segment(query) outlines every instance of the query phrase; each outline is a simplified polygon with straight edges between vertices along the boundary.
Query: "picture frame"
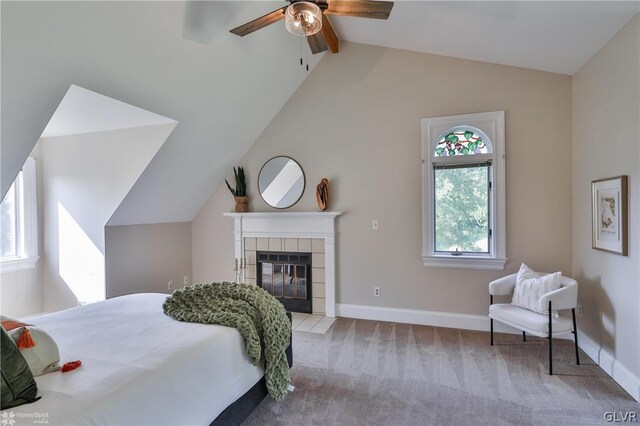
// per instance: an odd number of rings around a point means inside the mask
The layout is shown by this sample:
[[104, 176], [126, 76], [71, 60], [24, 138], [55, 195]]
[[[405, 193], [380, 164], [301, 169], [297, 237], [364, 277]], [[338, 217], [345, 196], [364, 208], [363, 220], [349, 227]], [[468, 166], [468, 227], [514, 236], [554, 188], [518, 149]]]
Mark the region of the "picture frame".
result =
[[592, 180], [592, 249], [599, 250], [624, 256], [628, 256], [628, 198], [627, 193], [628, 179], [626, 175]]

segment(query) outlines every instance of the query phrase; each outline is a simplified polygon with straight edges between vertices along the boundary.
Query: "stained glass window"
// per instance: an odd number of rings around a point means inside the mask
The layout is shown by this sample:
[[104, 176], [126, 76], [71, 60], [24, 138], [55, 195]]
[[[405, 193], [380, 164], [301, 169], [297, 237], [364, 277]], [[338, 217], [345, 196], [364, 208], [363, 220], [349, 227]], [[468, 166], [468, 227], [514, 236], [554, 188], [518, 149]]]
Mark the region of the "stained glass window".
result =
[[469, 129], [462, 129], [453, 131], [452, 131], [443, 136], [437, 144], [435, 150], [435, 157], [461, 156], [492, 153], [489, 144], [479, 135]]
[[433, 253], [450, 253], [455, 255], [470, 254], [490, 254], [491, 227], [489, 214], [491, 201], [490, 190], [492, 155], [491, 143], [481, 131], [469, 126], [462, 125], [451, 128], [438, 138], [433, 155], [433, 189], [435, 197], [433, 201]]

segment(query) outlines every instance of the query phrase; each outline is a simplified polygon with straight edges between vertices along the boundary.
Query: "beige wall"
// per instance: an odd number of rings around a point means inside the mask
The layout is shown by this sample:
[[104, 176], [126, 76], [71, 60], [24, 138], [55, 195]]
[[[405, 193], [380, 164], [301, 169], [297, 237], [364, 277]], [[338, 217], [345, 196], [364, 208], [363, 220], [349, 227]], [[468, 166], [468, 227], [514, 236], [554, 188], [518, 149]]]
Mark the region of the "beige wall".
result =
[[[640, 210], [640, 88], [640, 16], [637, 16], [575, 74], [573, 81], [573, 261], [574, 275], [580, 284], [579, 299], [583, 307], [583, 318], [578, 322], [581, 330], [611, 356], [637, 377], [640, 376], [640, 253], [637, 246], [640, 240], [638, 221]], [[591, 180], [618, 175], [629, 175], [629, 251], [626, 257], [591, 249]]]
[[128, 294], [146, 292], [163, 292], [168, 293], [168, 282], [173, 281], [175, 289], [183, 286], [183, 277], [187, 276], [191, 281], [191, 222], [161, 224], [118, 226], [109, 226], [105, 228], [107, 298]]
[[105, 299], [105, 244], [104, 239], [105, 227], [110, 218], [174, 128], [175, 123], [138, 127], [93, 133], [40, 139], [38, 143], [42, 159], [43, 201], [42, 206], [44, 217], [43, 277], [44, 311], [55, 311], [76, 306], [80, 303], [99, 301]]
[[36, 267], [21, 271], [9, 272], [3, 272], [0, 276], [0, 313], [6, 316], [17, 318], [41, 312], [43, 311], [42, 277], [41, 260], [36, 265]]
[[[234, 248], [233, 219], [223, 216], [224, 212], [233, 211], [234, 200], [226, 187], [220, 186], [198, 214], [192, 223], [192, 235], [193, 281], [197, 283], [201, 282], [224, 281], [235, 282], [234, 263]], [[254, 180], [256, 177], [251, 170], [247, 176], [247, 180]]]
[[[298, 160], [308, 179], [303, 197], [291, 211], [316, 211], [315, 186], [323, 176], [329, 178], [332, 198], [330, 209], [345, 212], [338, 220], [337, 255], [337, 302], [341, 303], [475, 314], [486, 314], [488, 302], [487, 283], [494, 278], [515, 271], [523, 260], [539, 270], [571, 272], [571, 76], [343, 42], [342, 51], [337, 55], [327, 55], [295, 93], [241, 161], [248, 173], [251, 211], [272, 211], [259, 197], [256, 186], [257, 175], [263, 163], [274, 155], [285, 154]], [[421, 260], [421, 118], [491, 111], [506, 110], [508, 271], [486, 272], [424, 268]], [[193, 221], [193, 273], [197, 282], [233, 278], [233, 223], [221, 213], [233, 210], [233, 198], [223, 184]], [[371, 231], [371, 221], [375, 218], [380, 220], [380, 231]], [[382, 297], [373, 297], [373, 286], [382, 287]]]

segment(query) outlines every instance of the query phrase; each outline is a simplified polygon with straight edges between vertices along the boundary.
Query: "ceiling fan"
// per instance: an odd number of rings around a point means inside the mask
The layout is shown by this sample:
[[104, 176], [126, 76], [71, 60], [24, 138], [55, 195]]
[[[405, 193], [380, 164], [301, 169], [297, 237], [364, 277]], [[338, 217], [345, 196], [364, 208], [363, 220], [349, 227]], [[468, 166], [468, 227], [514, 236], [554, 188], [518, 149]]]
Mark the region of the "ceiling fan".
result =
[[334, 54], [339, 52], [339, 40], [331, 24], [326, 15], [336, 15], [387, 20], [395, 2], [388, 1], [354, 0], [287, 0], [289, 5], [285, 6], [229, 31], [242, 37], [276, 22], [284, 19], [286, 28], [292, 34], [306, 37], [311, 51], [313, 55], [330, 49]]

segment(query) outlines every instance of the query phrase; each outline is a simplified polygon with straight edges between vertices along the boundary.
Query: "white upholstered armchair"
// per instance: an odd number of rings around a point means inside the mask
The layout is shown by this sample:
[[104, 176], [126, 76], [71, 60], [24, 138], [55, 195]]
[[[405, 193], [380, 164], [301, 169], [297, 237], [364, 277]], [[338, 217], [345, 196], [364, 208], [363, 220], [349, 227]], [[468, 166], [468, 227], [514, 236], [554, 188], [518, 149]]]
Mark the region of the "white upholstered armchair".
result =
[[[491, 326], [491, 345], [494, 345], [493, 326], [494, 319], [523, 331], [523, 340], [526, 341], [526, 333], [549, 339], [549, 374], [553, 375], [552, 348], [552, 341], [553, 337], [570, 333], [574, 334], [576, 361], [579, 366], [578, 343], [575, 310], [577, 303], [578, 284], [573, 278], [561, 277], [561, 288], [545, 294], [539, 299], [539, 306], [541, 311], [549, 311], [545, 315], [507, 303], [493, 303], [494, 296], [509, 296], [513, 294], [516, 283], [517, 274], [515, 273], [493, 281], [489, 285], [490, 301], [489, 314]], [[572, 310], [572, 318], [554, 315], [552, 311], [568, 310]]]

